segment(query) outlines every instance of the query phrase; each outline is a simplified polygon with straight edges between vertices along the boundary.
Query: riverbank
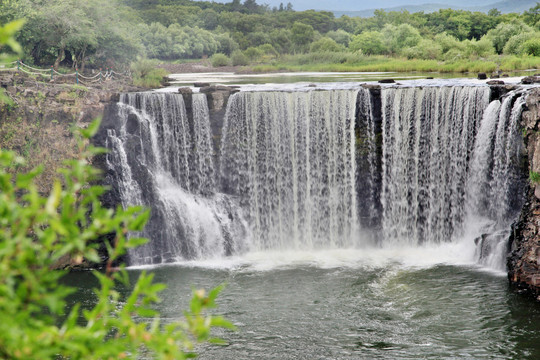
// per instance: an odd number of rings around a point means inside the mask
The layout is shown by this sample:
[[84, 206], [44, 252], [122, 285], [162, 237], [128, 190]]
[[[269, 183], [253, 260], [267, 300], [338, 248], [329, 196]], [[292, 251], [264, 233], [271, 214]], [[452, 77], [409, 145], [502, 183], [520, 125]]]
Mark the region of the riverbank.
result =
[[510, 73], [518, 71], [535, 70], [540, 69], [540, 57], [526, 56], [521, 57], [513, 56], [492, 56], [475, 60], [465, 59], [459, 59], [448, 61], [410, 59], [404, 58], [395, 58], [384, 56], [365, 56], [347, 52], [327, 52], [323, 53], [314, 53], [290, 55], [285, 55], [269, 60], [258, 62], [252, 62], [248, 65], [236, 66], [231, 65], [214, 67], [209, 59], [204, 59], [196, 61], [174, 62], [161, 62], [159, 67], [165, 69], [171, 74], [188, 73], [229, 72], [240, 74], [260, 74], [278, 72], [431, 72], [463, 74], [470, 73]]

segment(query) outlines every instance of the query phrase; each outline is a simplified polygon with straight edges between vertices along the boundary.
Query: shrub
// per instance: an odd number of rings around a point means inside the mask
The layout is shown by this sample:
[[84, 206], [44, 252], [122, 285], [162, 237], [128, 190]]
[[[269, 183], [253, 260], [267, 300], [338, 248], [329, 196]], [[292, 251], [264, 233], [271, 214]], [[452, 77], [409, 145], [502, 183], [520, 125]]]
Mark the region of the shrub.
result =
[[485, 36], [478, 40], [473, 39], [471, 40], [466, 40], [462, 42], [465, 46], [464, 55], [467, 57], [484, 57], [495, 54], [495, 49], [493, 46], [491, 41]]
[[133, 78], [133, 85], [149, 88], [156, 88], [160, 86], [162, 82], [164, 77], [168, 75], [168, 72], [164, 69], [158, 67], [159, 61], [152, 59], [138, 58], [138, 60], [132, 63], [131, 67]]
[[231, 57], [231, 61], [233, 66], [243, 66], [248, 65], [249, 61], [249, 59], [245, 56], [243, 52], [239, 50], [236, 50], [232, 53]]
[[[43, 196], [38, 193], [35, 180], [41, 169], [12, 176], [9, 169], [23, 161], [10, 152], [0, 151], [0, 262], [2, 269], [0, 276], [0, 318], [8, 321], [0, 321], [0, 348], [4, 359], [138, 359], [142, 354], [161, 359], [185, 359], [194, 343], [209, 340], [210, 328], [216, 326], [232, 328], [231, 324], [220, 317], [205, 316], [205, 310], [215, 305], [215, 300], [220, 288], [215, 289], [207, 295], [202, 291], [195, 291], [189, 312], [185, 313], [185, 322], [161, 325], [158, 312], [152, 309], [165, 285], [152, 283], [153, 276], [143, 272], [135, 283], [131, 294], [123, 298], [115, 288], [129, 286], [129, 275], [124, 268], [116, 269], [112, 266], [127, 250], [144, 243], [146, 239], [127, 236], [129, 232], [142, 230], [150, 212], [139, 207], [108, 209], [101, 207], [100, 197], [106, 190], [101, 186], [91, 185], [99, 172], [88, 164], [88, 159], [104, 151], [90, 146], [86, 147], [84, 141], [79, 139], [80, 158], [66, 162], [67, 167], [61, 171], [62, 180], [56, 180], [50, 194]], [[115, 234], [113, 243], [106, 242], [108, 259], [104, 272], [93, 271], [99, 282], [99, 288], [95, 289], [96, 305], [83, 311], [79, 302], [66, 313], [67, 296], [77, 290], [73, 286], [61, 285], [60, 281], [67, 271], [51, 270], [67, 257], [76, 265], [86, 260], [100, 263], [95, 240], [108, 234]], [[87, 139], [94, 135], [100, 125], [98, 120], [80, 133]]]
[[523, 54], [524, 50], [523, 44], [536, 35], [533, 33], [521, 33], [513, 36], [509, 39], [504, 47], [503, 53], [507, 55], [519, 55]]
[[345, 49], [343, 45], [338, 44], [335, 40], [332, 39], [327, 37], [324, 37], [312, 43], [310, 49], [311, 52], [335, 52], [342, 51]]
[[382, 32], [383, 41], [385, 44], [389, 53], [392, 54], [399, 54], [401, 51], [401, 49], [407, 48], [415, 46], [419, 43], [422, 38], [418, 30], [412, 26], [408, 24], [403, 24], [396, 26], [390, 24], [386, 24], [383, 29]]
[[540, 174], [531, 170], [529, 173], [529, 180], [532, 185], [539, 185], [540, 183]]
[[224, 54], [220, 53], [215, 53], [217, 54], [212, 55], [210, 59], [211, 61], [212, 66], [215, 67], [228, 66], [230, 63], [230, 61], [228, 57]]
[[260, 45], [258, 48], [262, 53], [271, 57], [275, 57], [279, 56], [279, 54], [275, 48], [270, 44], [262, 44], [264, 45]]
[[534, 30], [519, 20], [518, 22], [508, 23], [500, 23], [496, 28], [489, 30], [486, 36], [492, 43], [498, 54], [502, 53], [505, 46], [508, 41], [512, 37], [521, 33], [529, 33]]
[[465, 47], [463, 43], [461, 42], [456, 38], [446, 33], [440, 33], [442, 34], [437, 34], [434, 38], [435, 43], [439, 45], [440, 46], [443, 53], [447, 53], [449, 51], [453, 49], [457, 49], [459, 51], [463, 51]]
[[382, 33], [375, 31], [367, 31], [369, 32], [364, 32], [358, 35], [354, 36], [349, 44], [349, 49], [356, 52], [360, 51], [362, 54], [371, 55], [377, 55], [386, 53], [387, 51], [386, 47], [384, 43]]
[[522, 45], [523, 49], [523, 53], [530, 55], [536, 56], [540, 56], [540, 38], [536, 37], [527, 41]]
[[264, 54], [262, 50], [258, 48], [254, 47], [248, 47], [244, 52], [245, 55], [252, 61], [256, 61], [260, 59]]
[[411, 48], [405, 48], [402, 54], [406, 56], [410, 59], [422, 59], [431, 60], [440, 58], [443, 52], [441, 46], [433, 41], [427, 39], [423, 39], [415, 46]]
[[330, 31], [325, 35], [328, 37], [332, 39], [338, 43], [346, 47], [348, 47], [350, 41], [352, 36], [349, 33], [342, 29], [339, 29], [335, 31]]
[[452, 49], [451, 49], [444, 54], [443, 59], [446, 61], [455, 61], [462, 60], [465, 56], [462, 51], [456, 48]]

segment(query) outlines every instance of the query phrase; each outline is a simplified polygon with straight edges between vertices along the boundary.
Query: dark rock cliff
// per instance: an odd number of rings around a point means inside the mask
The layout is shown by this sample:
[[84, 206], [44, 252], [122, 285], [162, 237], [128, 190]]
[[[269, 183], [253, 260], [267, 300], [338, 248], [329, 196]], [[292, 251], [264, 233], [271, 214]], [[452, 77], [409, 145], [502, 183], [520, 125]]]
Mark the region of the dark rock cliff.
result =
[[511, 253], [508, 258], [508, 276], [511, 283], [520, 291], [534, 295], [540, 302], [540, 183], [534, 181], [534, 174], [540, 174], [540, 88], [530, 89], [526, 99], [526, 109], [522, 116], [522, 125], [525, 143], [527, 150], [529, 170], [531, 175], [527, 193], [527, 200], [523, 208], [519, 219], [513, 228], [510, 240]]

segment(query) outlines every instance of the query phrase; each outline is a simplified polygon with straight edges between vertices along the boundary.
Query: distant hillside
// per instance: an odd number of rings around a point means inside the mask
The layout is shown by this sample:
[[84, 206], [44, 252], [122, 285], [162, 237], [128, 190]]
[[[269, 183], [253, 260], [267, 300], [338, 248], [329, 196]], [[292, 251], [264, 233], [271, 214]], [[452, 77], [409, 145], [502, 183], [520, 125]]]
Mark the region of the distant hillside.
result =
[[[495, 8], [504, 13], [516, 12], [521, 13], [535, 6], [536, 6], [537, 0], [504, 0], [501, 1], [482, 6], [464, 6], [445, 4], [435, 4], [431, 3], [419, 5], [406, 5], [387, 8], [382, 8], [386, 11], [399, 11], [406, 10], [412, 13], [422, 11], [426, 13], [429, 13], [448, 8], [459, 10], [463, 10], [487, 12], [491, 9]], [[353, 11], [334, 11], [335, 16], [338, 17], [345, 15], [352, 17], [368, 17], [373, 16], [375, 9], [367, 9], [369, 10]]]

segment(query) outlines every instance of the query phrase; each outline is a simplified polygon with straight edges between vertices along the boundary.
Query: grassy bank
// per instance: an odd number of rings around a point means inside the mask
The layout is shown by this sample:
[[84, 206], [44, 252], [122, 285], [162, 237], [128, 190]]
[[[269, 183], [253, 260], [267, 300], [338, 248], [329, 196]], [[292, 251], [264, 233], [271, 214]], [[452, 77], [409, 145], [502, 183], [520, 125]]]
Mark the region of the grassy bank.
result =
[[424, 60], [401, 58], [394, 58], [383, 56], [364, 56], [346, 52], [340, 53], [315, 53], [292, 55], [286, 55], [271, 61], [251, 66], [255, 72], [289, 71], [332, 72], [409, 72], [413, 71], [426, 72], [458, 73], [475, 72], [484, 72], [489, 73], [499, 70], [506, 72], [519, 70], [540, 69], [540, 57], [526, 56], [521, 57], [515, 56], [492, 56], [480, 59], [463, 59], [442, 61], [436, 60]]

